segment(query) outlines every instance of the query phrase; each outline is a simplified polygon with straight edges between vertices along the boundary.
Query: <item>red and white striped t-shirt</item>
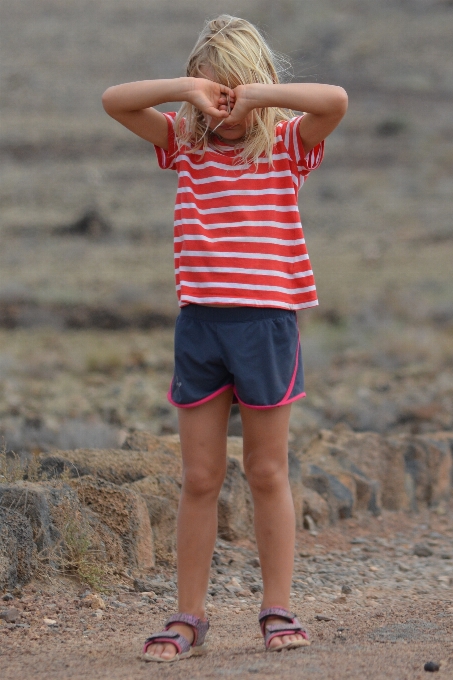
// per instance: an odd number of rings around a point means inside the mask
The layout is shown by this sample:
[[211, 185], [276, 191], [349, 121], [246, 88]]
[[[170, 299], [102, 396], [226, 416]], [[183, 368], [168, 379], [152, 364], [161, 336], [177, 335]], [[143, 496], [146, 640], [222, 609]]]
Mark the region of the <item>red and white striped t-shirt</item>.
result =
[[323, 158], [324, 142], [319, 143], [309, 154], [305, 155], [298, 130], [301, 115], [276, 126], [272, 168], [265, 157], [259, 158], [257, 167], [239, 160], [235, 148], [219, 141], [215, 148], [209, 147], [203, 155], [199, 152], [187, 153], [187, 146], [178, 150], [174, 128], [175, 113], [167, 113], [168, 129], [168, 150], [155, 146], [160, 168], [178, 171], [178, 186], [175, 205], [174, 242], [176, 286], [180, 307], [190, 303], [274, 307], [296, 310], [317, 305], [316, 288], [306, 247], [297, 202], [298, 191], [311, 171], [319, 166]]

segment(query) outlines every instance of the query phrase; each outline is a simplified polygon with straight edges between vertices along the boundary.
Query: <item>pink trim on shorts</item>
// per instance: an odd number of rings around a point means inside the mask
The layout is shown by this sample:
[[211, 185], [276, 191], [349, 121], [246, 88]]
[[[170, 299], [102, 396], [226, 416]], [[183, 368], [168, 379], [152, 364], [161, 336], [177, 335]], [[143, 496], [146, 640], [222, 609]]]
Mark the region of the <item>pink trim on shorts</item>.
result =
[[260, 406], [262, 405], [251, 405], [246, 403], [239, 399], [239, 398], [235, 392], [236, 399], [237, 398], [239, 403], [244, 406], [248, 408], [259, 410], [275, 408], [289, 404], [299, 399], [306, 397], [306, 393], [304, 392], [289, 399], [280, 401], [276, 404], [268, 405]]
[[180, 404], [176, 402], [172, 399], [171, 393], [171, 389], [172, 383], [171, 384], [170, 389], [167, 394], [167, 398], [170, 403], [174, 406], [181, 408], [192, 408], [203, 404], [209, 401], [218, 396], [218, 395], [234, 386], [232, 385], [227, 385], [221, 388], [213, 393], [202, 399], [198, 401], [192, 403], [186, 404]]
[[297, 400], [306, 396], [306, 393], [304, 392], [291, 398], [289, 398], [294, 386], [297, 374], [299, 357], [300, 339], [300, 332], [298, 338], [298, 342], [296, 351], [295, 364], [293, 374], [291, 379], [290, 384], [282, 400], [276, 404], [260, 406], [261, 405], [251, 405], [247, 404], [240, 399], [234, 386], [233, 391], [239, 403], [249, 408], [256, 409], [260, 410], [273, 408], [289, 404]]

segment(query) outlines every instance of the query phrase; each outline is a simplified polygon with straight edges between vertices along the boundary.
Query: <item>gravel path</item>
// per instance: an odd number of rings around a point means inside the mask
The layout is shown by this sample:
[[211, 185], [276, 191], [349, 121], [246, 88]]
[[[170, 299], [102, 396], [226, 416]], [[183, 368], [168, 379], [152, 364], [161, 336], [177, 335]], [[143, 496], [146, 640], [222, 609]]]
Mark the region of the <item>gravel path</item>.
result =
[[158, 570], [144, 578], [148, 594], [132, 592], [125, 586], [97, 601], [69, 579], [29, 584], [18, 596], [0, 602], [0, 662], [2, 679], [11, 680], [21, 676], [38, 680], [160, 678], [183, 680], [190, 678], [310, 678], [322, 680], [364, 679], [414, 680], [428, 676], [423, 665], [431, 660], [441, 665], [438, 677], [453, 678], [453, 512], [441, 515], [427, 511], [414, 516], [388, 512], [378, 519], [365, 516], [347, 521], [313, 536], [304, 531], [299, 535], [291, 606], [311, 631], [312, 647], [275, 654], [265, 654], [256, 619], [259, 610], [261, 583], [259, 566], [253, 544], [234, 545], [219, 540], [214, 556], [208, 608], [211, 623], [209, 655], [172, 665], [142, 663], [139, 658], [141, 644], [147, 633], [158, 629], [175, 607], [175, 572]]

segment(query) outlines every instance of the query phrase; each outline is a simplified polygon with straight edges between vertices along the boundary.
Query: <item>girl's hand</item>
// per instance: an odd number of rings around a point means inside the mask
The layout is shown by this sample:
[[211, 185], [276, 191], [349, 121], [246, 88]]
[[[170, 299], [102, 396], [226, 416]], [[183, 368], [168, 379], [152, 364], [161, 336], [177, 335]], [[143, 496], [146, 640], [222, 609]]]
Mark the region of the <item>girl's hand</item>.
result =
[[225, 125], [235, 125], [245, 120], [251, 111], [252, 111], [256, 108], [260, 108], [260, 103], [251, 97], [250, 87], [246, 85], [239, 85], [232, 91], [232, 95], [230, 95], [230, 103], [231, 113], [225, 120]]
[[192, 78], [192, 87], [185, 99], [202, 112], [205, 116], [209, 116], [215, 119], [220, 120], [227, 118], [235, 96], [234, 91], [226, 86], [204, 78]]

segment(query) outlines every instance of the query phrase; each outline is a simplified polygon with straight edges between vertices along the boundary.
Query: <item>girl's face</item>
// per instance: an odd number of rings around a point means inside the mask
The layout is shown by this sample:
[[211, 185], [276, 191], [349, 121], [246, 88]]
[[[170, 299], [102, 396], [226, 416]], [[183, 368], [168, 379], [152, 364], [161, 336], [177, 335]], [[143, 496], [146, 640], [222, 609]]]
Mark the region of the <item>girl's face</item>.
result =
[[[215, 130], [215, 135], [225, 142], [236, 143], [240, 143], [244, 139], [248, 129], [250, 129], [253, 125], [254, 113], [252, 110], [244, 119], [232, 126], [227, 125], [223, 122], [219, 125], [218, 121], [211, 118], [204, 118], [210, 132]], [[215, 74], [211, 68], [206, 65], [199, 69], [203, 77], [214, 82], [217, 82]]]

